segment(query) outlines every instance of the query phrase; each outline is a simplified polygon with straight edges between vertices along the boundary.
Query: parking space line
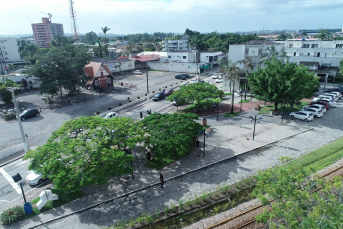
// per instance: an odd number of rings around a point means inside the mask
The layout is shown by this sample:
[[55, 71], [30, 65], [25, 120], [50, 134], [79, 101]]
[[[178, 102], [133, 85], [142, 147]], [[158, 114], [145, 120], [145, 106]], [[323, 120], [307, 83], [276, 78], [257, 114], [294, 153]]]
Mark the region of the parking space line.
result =
[[14, 182], [11, 176], [2, 168], [0, 168], [0, 172], [6, 179], [15, 190], [18, 194], [21, 194], [21, 190], [18, 184]]

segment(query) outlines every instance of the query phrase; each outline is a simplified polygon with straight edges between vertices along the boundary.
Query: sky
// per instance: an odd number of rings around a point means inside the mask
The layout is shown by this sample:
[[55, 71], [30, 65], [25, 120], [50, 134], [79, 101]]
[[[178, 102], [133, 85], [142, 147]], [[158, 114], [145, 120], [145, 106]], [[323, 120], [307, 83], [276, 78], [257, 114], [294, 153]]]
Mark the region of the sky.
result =
[[[343, 0], [73, 0], [78, 29], [81, 34], [93, 31], [98, 34], [102, 32], [101, 28], [106, 26], [111, 29], [106, 34], [125, 34], [163, 32], [183, 33], [187, 28], [204, 33], [217, 31], [221, 33], [226, 32], [270, 30], [279, 30], [288, 29], [292, 30], [325, 28], [330, 29], [342, 28], [343, 20], [341, 15], [343, 7]], [[52, 23], [63, 23], [64, 33], [71, 33], [70, 0], [11, 0], [1, 0], [2, 11], [0, 15], [0, 35], [32, 34], [31, 23], [40, 23], [42, 17], [47, 17], [49, 12], [52, 16]]]

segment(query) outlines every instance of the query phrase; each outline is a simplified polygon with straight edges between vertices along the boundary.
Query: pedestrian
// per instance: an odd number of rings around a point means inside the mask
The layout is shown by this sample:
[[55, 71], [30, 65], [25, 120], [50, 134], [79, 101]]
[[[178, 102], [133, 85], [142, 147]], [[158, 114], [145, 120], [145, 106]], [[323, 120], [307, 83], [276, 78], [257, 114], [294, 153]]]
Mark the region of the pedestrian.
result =
[[163, 172], [161, 172], [160, 175], [161, 188], [165, 188], [162, 186], [164, 185], [164, 181]]

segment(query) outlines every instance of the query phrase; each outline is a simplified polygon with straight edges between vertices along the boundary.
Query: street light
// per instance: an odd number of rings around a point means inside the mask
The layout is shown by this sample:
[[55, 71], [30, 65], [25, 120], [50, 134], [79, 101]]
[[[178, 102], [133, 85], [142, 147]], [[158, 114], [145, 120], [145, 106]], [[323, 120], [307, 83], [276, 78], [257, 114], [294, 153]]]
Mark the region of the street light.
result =
[[16, 88], [8, 88], [8, 90], [12, 93], [13, 101], [15, 107], [17, 120], [18, 120], [20, 130], [23, 144], [25, 155], [29, 150], [26, 138], [24, 132], [22, 124], [21, 119], [19, 112], [19, 107], [18, 109], [19, 104], [17, 104], [15, 95], [14, 91], [15, 93]]
[[28, 215], [33, 213], [33, 211], [31, 203], [26, 201], [25, 195], [24, 192], [22, 185], [23, 181], [22, 183], [22, 178], [20, 174], [18, 173], [14, 175], [13, 174], [12, 178], [14, 182], [21, 182], [19, 183], [20, 185], [24, 201], [24, 209], [26, 214]]
[[327, 82], [327, 76], [325, 76], [324, 88], [323, 89], [323, 95], [325, 93], [325, 89]]
[[240, 111], [242, 111], [242, 92], [240, 90], [240, 98], [241, 96], [240, 105]]
[[253, 141], [254, 139], [255, 132], [256, 120], [260, 120], [263, 118], [261, 117], [257, 119], [257, 115], [256, 114], [254, 119], [252, 116], [248, 116], [253, 120], [251, 121], [254, 121], [253, 137]]

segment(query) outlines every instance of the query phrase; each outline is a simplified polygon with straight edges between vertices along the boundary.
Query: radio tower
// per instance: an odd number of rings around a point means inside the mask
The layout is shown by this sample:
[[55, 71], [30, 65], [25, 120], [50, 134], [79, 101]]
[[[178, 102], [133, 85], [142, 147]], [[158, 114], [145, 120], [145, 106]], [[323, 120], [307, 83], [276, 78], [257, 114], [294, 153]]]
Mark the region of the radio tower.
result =
[[74, 2], [71, 0], [70, 1], [70, 8], [71, 24], [71, 28], [74, 40], [78, 41], [80, 40], [79, 35], [76, 19], [75, 12], [73, 6]]

